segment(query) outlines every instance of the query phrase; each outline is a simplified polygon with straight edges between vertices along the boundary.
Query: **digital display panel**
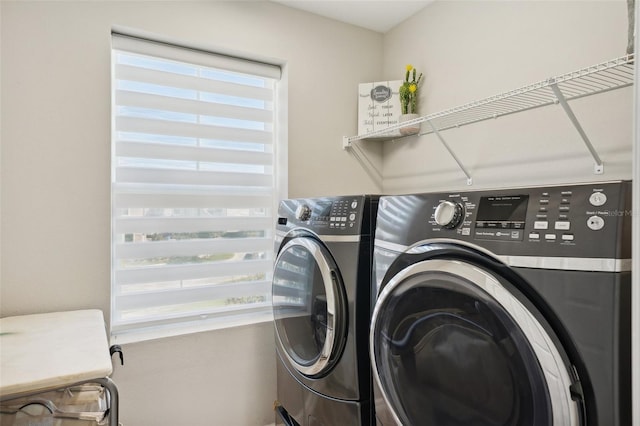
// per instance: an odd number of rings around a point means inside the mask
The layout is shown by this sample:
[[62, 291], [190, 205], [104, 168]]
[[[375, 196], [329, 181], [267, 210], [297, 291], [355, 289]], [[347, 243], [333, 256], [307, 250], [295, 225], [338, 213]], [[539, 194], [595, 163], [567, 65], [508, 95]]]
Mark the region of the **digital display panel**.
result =
[[478, 208], [476, 220], [486, 222], [524, 222], [526, 218], [526, 213], [529, 195], [513, 195], [511, 196], [493, 196], [481, 197]]
[[326, 202], [318, 202], [314, 207], [314, 215], [318, 217], [329, 217], [331, 212], [332, 202], [328, 201]]

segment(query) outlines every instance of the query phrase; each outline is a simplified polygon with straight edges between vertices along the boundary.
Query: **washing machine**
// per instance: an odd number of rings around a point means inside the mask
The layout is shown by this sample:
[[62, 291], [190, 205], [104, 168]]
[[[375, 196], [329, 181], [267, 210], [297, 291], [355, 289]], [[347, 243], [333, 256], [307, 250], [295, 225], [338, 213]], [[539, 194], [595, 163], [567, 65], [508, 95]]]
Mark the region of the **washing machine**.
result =
[[482, 426], [487, 425], [534, 426], [627, 426], [631, 424], [630, 280], [631, 182], [607, 182], [570, 185], [381, 197], [375, 236], [374, 263], [375, 292], [370, 335], [370, 345], [377, 423], [383, 425]]
[[276, 235], [276, 258], [273, 275], [272, 294], [277, 356], [277, 379], [276, 424], [312, 426], [369, 425], [373, 423], [372, 378], [370, 368], [368, 345], [371, 299], [373, 236], [379, 197], [372, 195], [361, 195], [285, 200], [280, 203]]

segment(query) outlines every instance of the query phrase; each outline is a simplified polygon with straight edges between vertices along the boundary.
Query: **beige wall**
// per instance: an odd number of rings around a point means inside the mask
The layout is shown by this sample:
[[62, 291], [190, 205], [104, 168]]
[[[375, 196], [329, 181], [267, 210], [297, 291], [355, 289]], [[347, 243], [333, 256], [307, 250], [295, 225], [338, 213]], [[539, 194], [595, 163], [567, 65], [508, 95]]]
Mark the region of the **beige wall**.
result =
[[[1, 16], [2, 162], [0, 311], [2, 316], [71, 309], [98, 308], [109, 314], [110, 210], [110, 30], [115, 25], [158, 34], [180, 41], [274, 58], [285, 63], [289, 73], [289, 196], [311, 196], [329, 193], [376, 192], [376, 188], [352, 156], [341, 149], [341, 136], [356, 133], [356, 104], [357, 83], [376, 79], [382, 71], [382, 35], [266, 2], [123, 2], [119, 1], [61, 2], [1, 1]], [[124, 346], [126, 366], [115, 366], [114, 378], [120, 387], [122, 423], [131, 426], [258, 425], [272, 423], [275, 394], [275, 356], [271, 323], [267, 323]]]
[[[427, 115], [495, 95], [625, 55], [627, 42], [627, 6], [624, 0], [606, 1], [437, 1], [384, 36], [384, 77], [389, 78], [402, 75], [405, 64], [410, 63], [425, 74], [420, 97], [420, 113]], [[473, 177], [473, 188], [572, 182], [627, 178], [631, 177], [631, 122], [632, 88], [613, 92], [569, 103], [605, 163], [604, 175], [595, 175], [590, 154], [560, 106], [552, 106], [442, 132], [443, 136]], [[384, 191], [388, 193], [413, 192], [467, 188], [466, 178], [434, 134], [384, 143]]]

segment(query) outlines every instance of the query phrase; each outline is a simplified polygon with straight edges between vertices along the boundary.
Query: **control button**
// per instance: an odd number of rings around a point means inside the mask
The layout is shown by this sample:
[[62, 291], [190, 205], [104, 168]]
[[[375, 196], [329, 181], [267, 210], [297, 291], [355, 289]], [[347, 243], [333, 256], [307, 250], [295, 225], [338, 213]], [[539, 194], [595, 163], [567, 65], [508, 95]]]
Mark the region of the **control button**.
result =
[[347, 217], [341, 217], [341, 221], [344, 222], [348, 221], [347, 220]]
[[563, 205], [559, 207], [559, 211], [563, 212], [567, 212], [570, 211], [570, 206], [566, 205]]
[[555, 229], [558, 230], [569, 230], [570, 228], [570, 222], [568, 221], [556, 221], [555, 224]]
[[564, 214], [559, 214], [558, 216], [559, 220], [568, 220], [568, 215]]
[[537, 214], [536, 217], [538, 219], [547, 219], [547, 214]]
[[350, 221], [354, 221], [356, 217], [355, 213], [352, 213], [349, 215], [349, 219]]
[[555, 241], [556, 239], [556, 235], [554, 234], [545, 234], [545, 240], [551, 241]]
[[541, 197], [543, 197], [548, 198], [549, 197], [549, 193], [547, 192], [543, 192], [541, 195]]
[[562, 191], [561, 194], [561, 196], [566, 197], [568, 197], [572, 195], [572, 191]]
[[574, 235], [572, 234], [563, 234], [561, 238], [565, 241], [573, 241], [574, 239]]
[[605, 194], [601, 192], [594, 192], [589, 198], [589, 202], [594, 206], [601, 206], [605, 204], [607, 200], [607, 198]]
[[542, 207], [542, 205], [539, 209], [539, 212], [544, 213], [548, 212], [548, 208], [546, 207]]
[[462, 228], [461, 233], [462, 235], [466, 236], [470, 235], [470, 228]]
[[358, 203], [358, 202], [354, 200], [353, 202], [352, 200], [351, 207], [353, 209], [355, 209], [357, 207]]
[[545, 205], [549, 204], [549, 199], [540, 199], [540, 203], [541, 205]]
[[591, 216], [587, 221], [587, 225], [590, 229], [595, 231], [600, 230], [604, 227], [604, 219], [598, 216]]
[[439, 204], [436, 209], [434, 213], [434, 217], [437, 224], [445, 228], [452, 229], [459, 225], [464, 215], [464, 211], [462, 205], [457, 203], [454, 203], [450, 201], [444, 201]]
[[512, 222], [512, 228], [515, 229], [524, 229], [524, 222]]
[[333, 223], [336, 219], [336, 217], [332, 216], [330, 218], [331, 223], [332, 221]]
[[534, 229], [539, 230], [544, 230], [548, 229], [548, 222], [546, 221], [535, 221], [534, 224]]
[[540, 238], [540, 234], [538, 233], [533, 233], [533, 232], [529, 234], [529, 238], [532, 239], [538, 239]]
[[570, 204], [570, 199], [566, 198], [562, 198], [560, 202], [560, 204], [567, 205], [565, 204]]
[[310, 217], [312, 212], [310, 207], [305, 204], [301, 204], [303, 205], [298, 206], [296, 210], [296, 217], [298, 220], [305, 221], [309, 220]]

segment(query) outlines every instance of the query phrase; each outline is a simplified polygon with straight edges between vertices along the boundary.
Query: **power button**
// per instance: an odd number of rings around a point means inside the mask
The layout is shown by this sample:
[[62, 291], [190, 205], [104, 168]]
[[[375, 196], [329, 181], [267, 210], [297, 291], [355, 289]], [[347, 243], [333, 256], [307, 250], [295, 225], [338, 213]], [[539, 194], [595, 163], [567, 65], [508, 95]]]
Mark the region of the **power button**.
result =
[[589, 198], [589, 202], [594, 206], [601, 206], [605, 204], [607, 200], [607, 198], [605, 194], [601, 192], [594, 192]]

